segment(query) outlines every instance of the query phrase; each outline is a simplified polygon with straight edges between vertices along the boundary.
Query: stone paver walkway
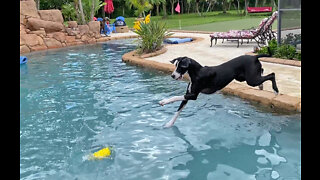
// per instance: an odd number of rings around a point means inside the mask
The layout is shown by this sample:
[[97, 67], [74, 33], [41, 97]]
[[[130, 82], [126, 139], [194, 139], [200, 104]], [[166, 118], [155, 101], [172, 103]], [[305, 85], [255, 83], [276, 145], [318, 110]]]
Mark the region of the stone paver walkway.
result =
[[[247, 43], [245, 42], [237, 48], [237, 43], [224, 40], [223, 44], [221, 40], [218, 40], [217, 45], [210, 46], [210, 39], [209, 34], [187, 33], [175, 32], [173, 36], [180, 36], [201, 37], [205, 40], [197, 42], [188, 44], [174, 45], [166, 45], [167, 52], [163, 54], [154, 57], [146, 58], [147, 60], [151, 60], [163, 63], [170, 63], [169, 61], [177, 57], [182, 56], [187, 56], [196, 60], [202, 65], [211, 66], [215, 66], [225, 62], [235, 57], [246, 54], [245, 53], [253, 51], [253, 47], [257, 45], [254, 41]], [[276, 73], [276, 80], [280, 93], [296, 97], [301, 98], [301, 68], [299, 67], [279, 64], [265, 62], [261, 62], [264, 69], [264, 73], [265, 75], [272, 72]], [[271, 85], [271, 82], [268, 81], [264, 83], [264, 90], [271, 91], [273, 92]], [[245, 82], [241, 83], [246, 85]]]

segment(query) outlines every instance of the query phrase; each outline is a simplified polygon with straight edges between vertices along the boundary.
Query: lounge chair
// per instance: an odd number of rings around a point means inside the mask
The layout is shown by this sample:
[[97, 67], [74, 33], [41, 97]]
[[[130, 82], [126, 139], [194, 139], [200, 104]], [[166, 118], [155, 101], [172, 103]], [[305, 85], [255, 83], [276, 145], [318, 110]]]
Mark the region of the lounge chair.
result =
[[272, 7], [247, 7], [247, 12], [250, 13], [259, 13], [272, 12]]
[[251, 40], [255, 40], [260, 48], [260, 44], [264, 44], [266, 40], [270, 39], [276, 36], [274, 34], [272, 31], [272, 24], [276, 18], [278, 14], [276, 10], [272, 15], [272, 16], [268, 18], [264, 18], [260, 23], [258, 27], [259, 28], [248, 30], [231, 30], [227, 32], [216, 32], [210, 35], [211, 39], [211, 43], [210, 47], [212, 47], [212, 42], [214, 38], [215, 40], [215, 44], [217, 43], [217, 39], [222, 39], [224, 42], [224, 39], [237, 41], [238, 42], [238, 46], [236, 47], [239, 47], [239, 43], [241, 39], [241, 44], [243, 43], [243, 39], [248, 39], [247, 43]]

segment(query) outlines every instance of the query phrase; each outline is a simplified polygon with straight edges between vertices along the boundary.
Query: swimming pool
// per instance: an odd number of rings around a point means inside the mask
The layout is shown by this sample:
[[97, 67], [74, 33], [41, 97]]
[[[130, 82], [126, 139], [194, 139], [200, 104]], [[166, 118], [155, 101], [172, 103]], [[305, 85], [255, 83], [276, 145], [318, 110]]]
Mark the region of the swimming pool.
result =
[[[162, 107], [158, 103], [161, 99], [185, 93], [187, 83], [183, 81], [175, 81], [168, 75], [161, 72], [131, 66], [122, 62], [121, 56], [135, 48], [135, 43], [131, 40], [117, 40], [89, 46], [81, 46], [28, 54], [28, 63], [20, 66], [20, 179], [138, 179], [198, 179], [233, 179], [256, 180], [275, 179], [301, 179], [301, 114], [275, 113], [233, 96], [226, 96], [219, 93], [208, 95], [200, 94], [197, 101], [189, 101], [172, 128], [165, 129], [161, 128], [174, 114], [180, 103], [176, 102]], [[111, 158], [97, 161], [88, 161], [88, 155], [106, 146], [113, 147]]]

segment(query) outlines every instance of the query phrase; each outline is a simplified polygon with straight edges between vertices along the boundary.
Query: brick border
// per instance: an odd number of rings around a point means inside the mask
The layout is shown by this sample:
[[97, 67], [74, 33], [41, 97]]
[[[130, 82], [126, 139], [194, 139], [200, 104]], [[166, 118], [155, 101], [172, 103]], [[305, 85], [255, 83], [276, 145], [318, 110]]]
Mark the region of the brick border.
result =
[[[232, 82], [220, 91], [224, 94], [239, 96], [240, 98], [256, 102], [259, 104], [270, 107], [287, 110], [288, 111], [301, 112], [301, 98], [291, 96], [283, 94], [276, 95], [272, 92], [263, 90], [259, 90], [251, 87], [234, 82]], [[122, 58], [123, 62], [133, 65], [154, 69], [162, 71], [166, 73], [170, 73], [175, 70], [175, 66], [171, 64], [162, 63], [151, 60], [147, 60], [136, 53], [136, 51], [132, 51], [123, 55]], [[185, 79], [189, 79], [189, 77], [185, 75]]]

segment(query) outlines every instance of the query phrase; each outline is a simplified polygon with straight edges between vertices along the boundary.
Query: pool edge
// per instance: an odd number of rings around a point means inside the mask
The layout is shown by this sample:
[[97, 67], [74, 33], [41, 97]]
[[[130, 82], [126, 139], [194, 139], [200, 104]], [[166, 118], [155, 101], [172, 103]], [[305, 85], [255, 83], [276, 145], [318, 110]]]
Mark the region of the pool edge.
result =
[[[277, 109], [281, 109], [289, 111], [301, 112], [301, 98], [284, 94], [280, 94], [276, 95], [272, 92], [264, 90], [259, 90], [236, 82], [232, 82], [220, 91], [224, 94], [237, 96], [243, 99], [256, 102], [259, 104]], [[174, 71], [175, 67], [174, 65], [170, 64], [157, 62], [152, 60], [147, 60], [136, 53], [136, 49], [123, 55], [122, 57], [122, 61], [129, 64], [144, 67], [158, 70], [166, 73], [170, 73]], [[162, 54], [166, 52], [166, 50], [161, 49], [152, 55], [158, 55]], [[186, 75], [184, 78], [189, 79]]]

